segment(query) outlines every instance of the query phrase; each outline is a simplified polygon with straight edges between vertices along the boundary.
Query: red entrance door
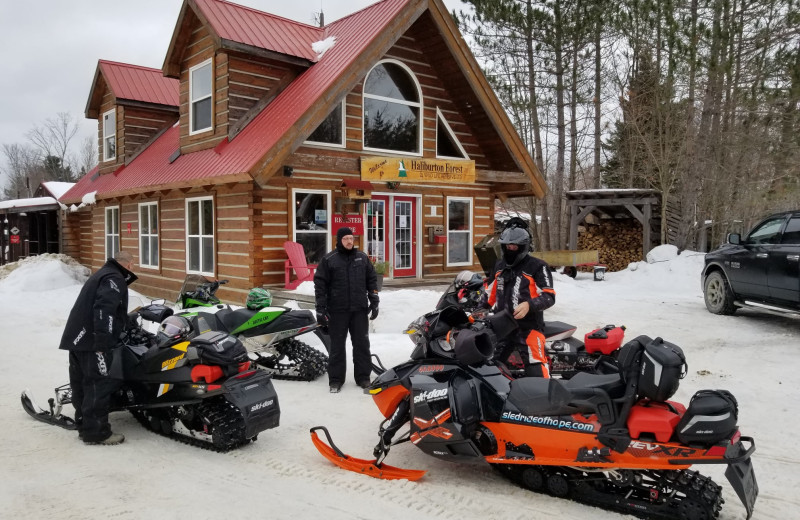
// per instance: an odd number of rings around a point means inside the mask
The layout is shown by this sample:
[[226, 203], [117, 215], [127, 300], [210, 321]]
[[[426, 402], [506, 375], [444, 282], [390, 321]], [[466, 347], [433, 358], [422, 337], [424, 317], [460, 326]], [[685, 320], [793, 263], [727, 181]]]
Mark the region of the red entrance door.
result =
[[393, 204], [393, 255], [393, 277], [405, 277], [416, 276], [417, 239], [415, 234], [416, 226], [416, 197], [393, 197]]
[[392, 267], [391, 277], [412, 277], [417, 275], [417, 268], [416, 261], [417, 255], [416, 223], [417, 199], [413, 197], [392, 197], [381, 195], [375, 195], [366, 206], [365, 232], [366, 236], [364, 250], [373, 261], [388, 261]]

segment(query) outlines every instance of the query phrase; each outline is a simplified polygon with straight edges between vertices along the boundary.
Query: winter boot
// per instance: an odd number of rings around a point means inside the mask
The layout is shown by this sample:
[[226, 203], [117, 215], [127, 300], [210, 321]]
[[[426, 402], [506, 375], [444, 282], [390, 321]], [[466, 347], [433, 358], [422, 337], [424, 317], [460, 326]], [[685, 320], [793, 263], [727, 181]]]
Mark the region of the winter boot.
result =
[[91, 445], [115, 445], [119, 444], [123, 442], [125, 438], [123, 434], [117, 433], [111, 433], [111, 435], [105, 439], [98, 441], [88, 441], [84, 440], [85, 443]]

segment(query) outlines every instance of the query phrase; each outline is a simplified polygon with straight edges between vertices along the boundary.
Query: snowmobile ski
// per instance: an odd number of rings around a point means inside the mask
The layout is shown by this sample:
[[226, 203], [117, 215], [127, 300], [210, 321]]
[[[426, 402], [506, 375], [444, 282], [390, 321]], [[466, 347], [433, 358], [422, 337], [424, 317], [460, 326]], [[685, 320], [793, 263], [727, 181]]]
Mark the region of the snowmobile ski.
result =
[[[37, 405], [30, 394], [30, 390], [24, 390], [21, 395], [21, 403], [24, 409], [30, 416], [39, 421], [52, 425], [58, 426], [68, 430], [76, 430], [77, 426], [73, 418], [60, 413], [61, 406], [72, 401], [60, 401], [56, 402], [56, 397], [49, 400], [50, 411], [46, 410]], [[59, 395], [59, 389], [64, 387], [59, 387], [56, 391], [56, 395]]]
[[[321, 454], [340, 468], [377, 478], [390, 480], [403, 479], [415, 481], [423, 477], [427, 472], [423, 470], [417, 470], [398, 468], [381, 463], [377, 463], [377, 459], [373, 460], [359, 459], [345, 454], [334, 444], [328, 431], [324, 426], [317, 426], [310, 429], [312, 441]], [[317, 430], [322, 431], [327, 439], [328, 443], [318, 437]]]

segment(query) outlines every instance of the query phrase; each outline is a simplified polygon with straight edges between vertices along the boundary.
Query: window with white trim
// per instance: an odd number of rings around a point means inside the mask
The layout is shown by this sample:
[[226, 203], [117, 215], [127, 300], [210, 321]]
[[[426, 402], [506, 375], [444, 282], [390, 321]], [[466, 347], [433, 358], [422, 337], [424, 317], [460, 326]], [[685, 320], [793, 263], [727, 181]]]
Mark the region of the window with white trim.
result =
[[205, 274], [213, 276], [215, 267], [214, 258], [214, 210], [212, 197], [186, 198], [186, 265], [187, 273], [194, 273]]
[[306, 140], [306, 144], [345, 147], [345, 100], [343, 99], [330, 113], [325, 119]]
[[112, 258], [120, 249], [120, 210], [119, 206], [105, 207], [105, 248], [106, 258]]
[[447, 213], [446, 217], [447, 227], [447, 266], [470, 265], [473, 263], [472, 258], [472, 198], [447, 197]]
[[318, 263], [331, 248], [329, 235], [331, 212], [331, 191], [303, 190], [293, 190], [292, 195], [294, 201], [293, 208], [294, 233], [293, 240], [303, 246], [307, 263]]
[[438, 107], [437, 108], [436, 153], [437, 157], [446, 158], [467, 159], [468, 156], [455, 134]]
[[159, 239], [158, 202], [139, 203], [139, 250], [140, 252], [139, 265], [145, 267], [158, 268], [159, 264]]
[[102, 117], [103, 123], [103, 161], [109, 161], [116, 158], [116, 113], [114, 108], [112, 110], [105, 112]]
[[202, 63], [191, 68], [189, 72], [190, 92], [190, 135], [212, 129], [213, 123], [213, 67], [212, 60], [210, 59]]
[[363, 149], [398, 152], [419, 155], [421, 151], [422, 94], [419, 84], [410, 69], [401, 62], [394, 60], [385, 60], [377, 64], [368, 74], [364, 82], [363, 97]]

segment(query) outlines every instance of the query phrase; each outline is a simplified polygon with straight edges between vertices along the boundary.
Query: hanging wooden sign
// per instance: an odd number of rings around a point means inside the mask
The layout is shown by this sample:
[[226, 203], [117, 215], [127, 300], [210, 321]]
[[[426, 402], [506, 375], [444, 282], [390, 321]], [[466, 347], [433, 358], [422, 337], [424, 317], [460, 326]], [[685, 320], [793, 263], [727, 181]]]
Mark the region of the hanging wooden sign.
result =
[[387, 157], [361, 157], [361, 180], [391, 182], [423, 182], [454, 184], [475, 183], [475, 161], [466, 160], [423, 159]]

